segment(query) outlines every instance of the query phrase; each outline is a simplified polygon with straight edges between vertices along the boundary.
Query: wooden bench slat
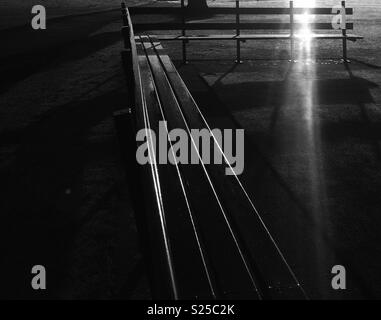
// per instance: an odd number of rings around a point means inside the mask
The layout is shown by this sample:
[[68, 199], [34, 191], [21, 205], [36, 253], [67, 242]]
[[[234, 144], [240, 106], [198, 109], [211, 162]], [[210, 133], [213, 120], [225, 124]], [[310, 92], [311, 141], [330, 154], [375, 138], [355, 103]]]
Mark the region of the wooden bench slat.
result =
[[[156, 197], [158, 181], [152, 173], [153, 166], [147, 165], [141, 166], [137, 169], [140, 181], [136, 181], [135, 187], [142, 193], [139, 200], [144, 199], [144, 203], [139, 205], [143, 208], [139, 211], [135, 212], [136, 218], [140, 232], [144, 233], [142, 244], [144, 250], [150, 252], [144, 257], [150, 261], [147, 264], [151, 278], [152, 284], [152, 294], [157, 297], [174, 298], [174, 294], [176, 285], [172, 280], [172, 276], [170, 268], [171, 262], [170, 263], [171, 256], [166, 247], [165, 243], [168, 239], [168, 235], [163, 229], [163, 225], [160, 219], [162, 211]], [[135, 42], [133, 40], [132, 44], [133, 70], [135, 94], [135, 106], [128, 106], [133, 108], [133, 114], [135, 118], [135, 130], [139, 130], [145, 127], [145, 112], [146, 108], [145, 99], [143, 95], [143, 85], [141, 78]], [[144, 181], [144, 190], [143, 188], [142, 181]], [[134, 168], [129, 168], [129, 170], [134, 170]], [[154, 288], [161, 288], [156, 290]]]
[[[191, 35], [187, 36], [177, 35], [155, 35], [156, 38], [161, 41], [187, 41], [220, 40], [283, 40], [281, 39], [288, 40], [291, 38], [290, 34], [242, 34], [238, 36], [236, 35]], [[347, 34], [347, 36], [343, 36], [342, 34], [311, 34], [312, 39], [346, 39], [350, 40], [355, 39], [363, 39], [363, 36], [352, 34]], [[296, 34], [295, 39], [299, 38]]]
[[[208, 15], [226, 15], [230, 14], [233, 15], [237, 14], [237, 12], [241, 15], [290, 15], [290, 8], [258, 8], [240, 7], [239, 9], [232, 7], [210, 7], [203, 12]], [[185, 8], [184, 10], [180, 7], [130, 7], [131, 14], [136, 15], [176, 15], [181, 16], [184, 11], [186, 14], [190, 15], [194, 14], [194, 11]], [[305, 14], [305, 13], [313, 15], [332, 15], [332, 8], [294, 8], [294, 14]], [[353, 15], [353, 8], [346, 8], [346, 15]]]
[[[130, 182], [139, 190], [133, 194], [141, 194], [137, 196], [141, 201], [136, 207], [136, 218], [144, 247], [150, 253], [145, 255], [149, 261], [146, 265], [149, 269], [152, 283], [152, 293], [154, 298], [166, 299], [181, 298], [202, 298], [209, 299], [214, 298], [214, 294], [206, 275], [206, 268], [201, 258], [200, 249], [193, 232], [190, 219], [186, 220], [184, 216], [180, 217], [179, 212], [184, 215], [189, 213], [184, 194], [181, 193], [180, 182], [174, 173], [175, 167], [160, 167], [160, 181], [153, 173], [155, 165], [148, 165], [128, 169], [140, 172], [138, 181]], [[136, 131], [150, 126], [157, 131], [157, 126], [161, 116], [154, 107], [155, 103], [153, 90], [154, 86], [149, 86], [150, 80], [150, 70], [139, 64], [138, 50], [134, 38], [131, 22], [128, 18], [131, 32], [129, 49], [122, 52], [123, 60], [126, 71], [133, 74], [133, 81], [128, 75], [127, 80], [136, 83], [133, 85], [129, 84], [129, 97], [131, 88], [135, 91], [134, 98], [134, 105], [128, 105], [133, 111]], [[176, 238], [180, 232], [185, 238], [181, 243], [171, 243], [170, 238]], [[194, 267], [188, 274], [184, 274], [182, 270], [190, 264]], [[165, 218], [169, 214], [175, 216], [166, 223]], [[180, 273], [173, 272], [174, 264], [180, 269]], [[144, 187], [140, 184], [144, 181]], [[161, 188], [160, 194], [157, 189]], [[168, 248], [166, 242], [170, 243]]]
[[[242, 257], [230, 232], [229, 227], [224, 218], [222, 209], [219, 204], [219, 200], [213, 192], [213, 187], [210, 182], [201, 165], [184, 165], [180, 164], [179, 166], [182, 175], [187, 182], [188, 194], [192, 208], [195, 213], [197, 224], [200, 228], [207, 252], [215, 272], [216, 281], [220, 289], [220, 293], [226, 298], [233, 298], [244, 297], [259, 298]], [[173, 94], [170, 84], [162, 67], [160, 59], [153, 50], [148, 38], [142, 36], [143, 43], [146, 43], [146, 52], [160, 97], [169, 129], [181, 128], [187, 130], [186, 125], [180, 111], [176, 98]]]
[[[158, 164], [159, 176], [162, 198], [166, 216], [165, 217], [168, 235], [169, 239], [181, 239], [181, 241], [170, 241], [171, 253], [173, 257], [173, 265], [176, 283], [178, 288], [178, 294], [180, 299], [193, 299], [197, 298], [208, 299], [214, 299], [213, 287], [211, 288], [208, 278], [208, 271], [203, 261], [201, 251], [202, 249], [197, 241], [191, 221], [192, 214], [187, 205], [188, 198], [182, 189], [182, 185], [175, 166], [162, 165]], [[156, 137], [159, 137], [159, 122], [162, 118], [160, 111], [160, 107], [157, 99], [152, 77], [146, 57], [139, 56], [139, 64], [141, 72], [141, 77], [144, 84], [143, 91], [147, 105], [149, 106], [147, 115], [150, 120], [152, 130], [156, 133]], [[188, 269], [190, 264], [192, 267], [185, 275], [182, 271]], [[150, 241], [157, 241], [155, 238]], [[155, 261], [152, 266], [155, 267]]]
[[[176, 22], [167, 23], [138, 23], [134, 24], [135, 30], [138, 31], [165, 30], [184, 30], [182, 29], [191, 30], [235, 30], [239, 28], [241, 30], [291, 30], [291, 23], [277, 23], [273, 22], [251, 23], [243, 22], [238, 24], [236, 23], [228, 23], [224, 22], [220, 23], [210, 22], [212, 23], [186, 23], [185, 25], [181, 23]], [[308, 23], [310, 24], [294, 23], [295, 30], [302, 29], [307, 27], [311, 30], [334, 30], [331, 23]], [[353, 23], [346, 23], [346, 30], [353, 30]]]
[[[304, 295], [278, 251], [258, 217], [237, 179], [237, 177], [225, 175], [225, 165], [208, 165], [207, 168], [211, 176], [215, 186], [223, 202], [224, 207], [232, 220], [234, 225], [238, 227], [240, 235], [250, 256], [254, 267], [263, 280], [263, 285], [265, 288], [274, 287], [278, 284], [284, 288], [289, 288], [282, 291], [272, 290], [267, 290], [270, 296], [266, 297], [276, 299], [286, 296], [290, 298], [304, 298]], [[209, 128], [197, 105], [169, 57], [165, 56], [159, 56], [180, 104], [183, 113], [189, 126], [196, 129]]]

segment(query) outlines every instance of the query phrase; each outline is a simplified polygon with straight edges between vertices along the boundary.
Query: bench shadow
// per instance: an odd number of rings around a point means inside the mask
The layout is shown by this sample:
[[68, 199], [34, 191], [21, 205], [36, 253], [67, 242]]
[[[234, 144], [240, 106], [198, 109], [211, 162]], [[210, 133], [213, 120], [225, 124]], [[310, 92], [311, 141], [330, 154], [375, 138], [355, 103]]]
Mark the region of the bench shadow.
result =
[[[287, 79], [284, 81], [259, 81], [234, 84], [221, 84], [220, 80], [213, 88], [219, 90], [226, 90], [235, 93], [246, 101], [251, 102], [246, 105], [232, 106], [232, 111], [238, 111], [246, 109], [272, 107], [281, 106], [285, 104], [284, 98], [288, 95], [291, 87], [297, 89], [297, 85], [299, 81], [291, 79]], [[358, 101], [365, 103], [372, 103], [374, 101], [369, 89], [378, 87], [377, 84], [366, 79], [354, 77], [350, 79], [338, 79], [314, 80], [313, 85], [319, 103], [324, 104], [341, 104], [352, 103]], [[296, 91], [295, 94], [297, 95], [302, 93]], [[275, 92], [278, 94], [273, 94]]]
[[[346, 105], [354, 104], [359, 106], [362, 114], [362, 120], [356, 121], [351, 121], [322, 126], [322, 133], [332, 138], [343, 136], [355, 136], [375, 140], [375, 141], [381, 137], [381, 124], [375, 123], [371, 123], [366, 111], [365, 104], [375, 103], [370, 90], [379, 87], [375, 82], [353, 76], [348, 79], [335, 79], [315, 80], [311, 82], [314, 88], [315, 103], [318, 105]], [[290, 97], [289, 88], [295, 88], [293, 95], [292, 101], [298, 103], [303, 101], [304, 94], [303, 89], [298, 91], [298, 81], [290, 78], [288, 72], [284, 81], [259, 81], [234, 84], [222, 84], [219, 78], [213, 86], [213, 90], [232, 92], [243, 101], [247, 101], [247, 104], [232, 104], [228, 106], [232, 113], [247, 110], [267, 108], [271, 110], [271, 118], [269, 128], [271, 132], [275, 127], [278, 121], [283, 105], [287, 104], [286, 97]], [[380, 160], [381, 160], [381, 153], [377, 152]]]
[[146, 273], [146, 268], [143, 259], [139, 259], [135, 264], [131, 271], [129, 273], [126, 280], [118, 293], [116, 297], [118, 300], [129, 299], [133, 298], [133, 294], [138, 286], [140, 282]]
[[[215, 115], [225, 112], [238, 129], [242, 127], [231, 112], [245, 109], [266, 107], [273, 109], [272, 115], [274, 124], [284, 103], [285, 91], [292, 83], [290, 76], [294, 64], [291, 64], [289, 69], [285, 76], [283, 81], [246, 83], [242, 85], [222, 85], [219, 80], [214, 88], [202, 77], [204, 83], [209, 89], [209, 93], [214, 97], [210, 103], [216, 104], [216, 108], [203, 108], [203, 112]], [[377, 84], [362, 78], [354, 77], [350, 79], [327, 80], [316, 83], [320, 101], [327, 103], [355, 103], [360, 100], [364, 104], [374, 102], [370, 89], [377, 88]], [[245, 186], [249, 186], [249, 190], [256, 190], [261, 188], [260, 183], [263, 179], [262, 175], [268, 170], [304, 217], [310, 219], [311, 215], [308, 208], [295, 193], [293, 189], [262, 152], [257, 143], [248, 135], [245, 139], [245, 151], [248, 149], [246, 163], [250, 163], [250, 170], [256, 172], [255, 179], [243, 179]], [[350, 272], [350, 280], [355, 282], [363, 297], [374, 298], [375, 294], [371, 286], [364, 279], [361, 273], [361, 267], [352, 258], [341, 251], [340, 245], [335, 242], [325, 231], [322, 236], [325, 243], [333, 249], [337, 258], [345, 264]], [[381, 136], [381, 125], [377, 124], [369, 128], [367, 123], [360, 121], [358, 123], [334, 125], [330, 128], [324, 128], [323, 131], [328, 129], [327, 135], [359, 135], [371, 139]], [[220, 97], [216, 92], [216, 88], [227, 91], [234, 90], [236, 97], [240, 97], [241, 101], [250, 101], [250, 106], [244, 107], [236, 107]], [[280, 94], [274, 95], [272, 90], [282, 90]], [[206, 97], [200, 96], [200, 98], [206, 101]], [[202, 105], [208, 105], [204, 101]]]
[[[381, 66], [372, 64], [358, 59], [352, 58], [350, 58], [350, 60], [363, 65], [370, 68], [380, 70], [381, 68]], [[348, 64], [347, 65], [348, 67]]]
[[[366, 103], [374, 103], [373, 97], [369, 100], [367, 99], [363, 99], [363, 97], [359, 95], [360, 96], [355, 96], [353, 101], [357, 104], [360, 110], [363, 120], [361, 124], [362, 130], [358, 130], [359, 137], [364, 138], [371, 141], [374, 151], [377, 157], [378, 161], [381, 161], [381, 147], [379, 141], [381, 138], [381, 123], [377, 122], [371, 121], [370, 117], [368, 113]], [[364, 79], [355, 76], [349, 64], [344, 64], [351, 81], [356, 82]], [[371, 88], [379, 88], [378, 84], [372, 83]], [[379, 68], [376, 66], [372, 66], [372, 68]], [[370, 92], [367, 93], [371, 96]], [[370, 64], [365, 64], [368, 66]], [[346, 129], [351, 129], [350, 127]]]
[[[0, 241], [7, 244], [2, 253], [2, 271], [8, 275], [2, 285], [2, 292], [6, 292], [7, 297], [38, 299], [58, 298], [69, 268], [67, 259], [78, 229], [90, 215], [80, 211], [83, 201], [80, 196], [82, 187], [78, 183], [88, 157], [99, 158], [105, 151], [114, 149], [110, 142], [98, 142], [84, 145], [82, 141], [90, 128], [111, 116], [110, 105], [118, 103], [121, 99], [120, 92], [110, 92], [96, 98], [72, 103], [57, 107], [58, 111], [22, 131], [2, 138], [2, 144], [18, 144], [19, 146], [12, 163], [0, 169], [0, 190], [2, 194], [0, 201], [0, 211], [3, 215], [0, 230]], [[30, 288], [30, 272], [32, 265], [43, 264], [49, 272], [49, 290], [40, 294]]]

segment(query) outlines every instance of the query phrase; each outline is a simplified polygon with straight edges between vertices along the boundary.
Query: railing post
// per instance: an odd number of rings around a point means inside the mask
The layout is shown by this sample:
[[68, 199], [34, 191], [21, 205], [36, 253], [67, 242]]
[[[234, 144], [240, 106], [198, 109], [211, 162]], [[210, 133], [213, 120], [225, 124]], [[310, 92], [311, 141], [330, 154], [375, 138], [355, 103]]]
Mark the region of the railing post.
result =
[[348, 62], [347, 55], [347, 33], [346, 26], [347, 28], [346, 21], [346, 1], [342, 1], [341, 6], [342, 4], [342, 8], [341, 12], [342, 16], [341, 25], [343, 40], [343, 58], [344, 62]]
[[[181, 0], [181, 5], [182, 23], [182, 36], [185, 37], [186, 35], [186, 19], [185, 4], [185, 0]], [[182, 42], [182, 47], [183, 63], [186, 64], [187, 64], [187, 47], [186, 49], [187, 40], [183, 39]]]
[[[236, 0], [236, 36], [239, 37], [240, 35], [240, 5], [239, 0]], [[241, 42], [238, 38], [236, 41], [236, 63], [240, 64], [242, 63], [241, 56]]]
[[290, 51], [291, 61], [294, 61], [294, 39], [295, 34], [294, 15], [294, 2], [292, 1], [290, 1], [290, 43], [291, 49], [290, 47], [291, 53]]
[[127, 8], [125, 2], [121, 2], [121, 11], [122, 15], [123, 23], [124, 26], [128, 26], [127, 12]]

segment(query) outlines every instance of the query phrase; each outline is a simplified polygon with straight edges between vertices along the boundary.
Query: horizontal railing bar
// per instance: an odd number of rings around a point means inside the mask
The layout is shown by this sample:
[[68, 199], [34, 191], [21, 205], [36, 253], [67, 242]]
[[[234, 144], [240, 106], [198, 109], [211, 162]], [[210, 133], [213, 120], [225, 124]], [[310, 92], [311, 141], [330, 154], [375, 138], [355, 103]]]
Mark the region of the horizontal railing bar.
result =
[[[238, 13], [244, 15], [275, 15], [290, 14], [290, 8], [248, 8], [242, 7], [238, 9], [230, 7], [213, 7], [211, 8], [205, 9], [204, 13], [213, 14], [230, 14], [234, 15]], [[171, 14], [182, 15], [182, 7], [130, 7], [130, 13], [135, 15], [140, 14]], [[303, 14], [307, 13], [313, 15], [330, 15], [338, 13], [336, 12], [332, 12], [332, 8], [294, 8], [294, 14]], [[353, 8], [346, 8], [346, 15], [353, 15]], [[195, 11], [186, 9], [185, 10], [186, 13], [191, 14]]]
[[[283, 40], [281, 39], [287, 40], [291, 39], [291, 34], [249, 34], [247, 35], [243, 34], [238, 36], [236, 35], [191, 35], [187, 36], [177, 35], [155, 35], [156, 38], [161, 41], [193, 41], [204, 41], [220, 40], [224, 41], [235, 40], [233, 41], [240, 40]], [[347, 38], [348, 40], [355, 39], [363, 39], [363, 37], [357, 35], [347, 34], [347, 36], [343, 36], [340, 32], [339, 34], [311, 34], [310, 37], [312, 39], [330, 39], [334, 40]], [[293, 38], [298, 39], [303, 38], [302, 36], [296, 34]], [[134, 38], [139, 39], [139, 35]]]
[[[187, 23], [185, 26], [185, 30], [231, 30], [235, 29], [240, 28], [240, 30], [291, 30], [291, 23], [239, 23], [241, 24], [233, 23]], [[136, 31], [161, 30], [183, 30], [184, 28], [184, 24], [180, 23], [135, 23], [134, 26]], [[334, 30], [331, 23], [311, 23], [307, 24], [299, 23], [295, 23], [294, 26], [295, 29], [304, 29], [308, 28], [311, 30]], [[353, 23], [346, 23], [346, 29], [353, 30]]]

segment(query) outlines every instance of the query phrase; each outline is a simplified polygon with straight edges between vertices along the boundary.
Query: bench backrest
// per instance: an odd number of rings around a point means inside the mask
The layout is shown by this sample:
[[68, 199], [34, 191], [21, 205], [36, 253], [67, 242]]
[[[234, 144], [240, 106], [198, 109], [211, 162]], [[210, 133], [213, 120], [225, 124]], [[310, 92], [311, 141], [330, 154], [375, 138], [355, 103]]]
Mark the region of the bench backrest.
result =
[[[251, 7], [239, 7], [239, 1], [236, 1], [236, 7], [210, 7], [203, 10], [203, 15], [208, 16], [216, 15], [235, 16], [235, 22], [188, 22], [193, 19], [197, 20], [195, 11], [184, 6], [182, 1], [182, 7], [131, 7], [130, 11], [132, 15], [170, 15], [175, 18], [177, 22], [162, 22], [154, 23], [138, 22], [134, 23], [135, 31], [162, 30], [258, 30], [279, 30], [288, 31], [296, 30], [308, 27], [311, 30], [333, 30], [340, 29], [351, 30], [355, 27], [352, 22], [348, 22], [338, 28], [334, 28], [332, 21], [326, 22], [299, 23], [297, 17], [299, 15], [330, 16], [340, 14], [342, 15], [342, 21], [346, 21], [354, 12], [353, 8], [346, 8], [346, 1], [342, 1], [341, 8], [295, 8], [291, 0], [289, 8]], [[289, 22], [268, 22], [264, 21], [252, 22], [242, 22], [240, 18], [251, 15], [260, 16], [289, 16]]]

